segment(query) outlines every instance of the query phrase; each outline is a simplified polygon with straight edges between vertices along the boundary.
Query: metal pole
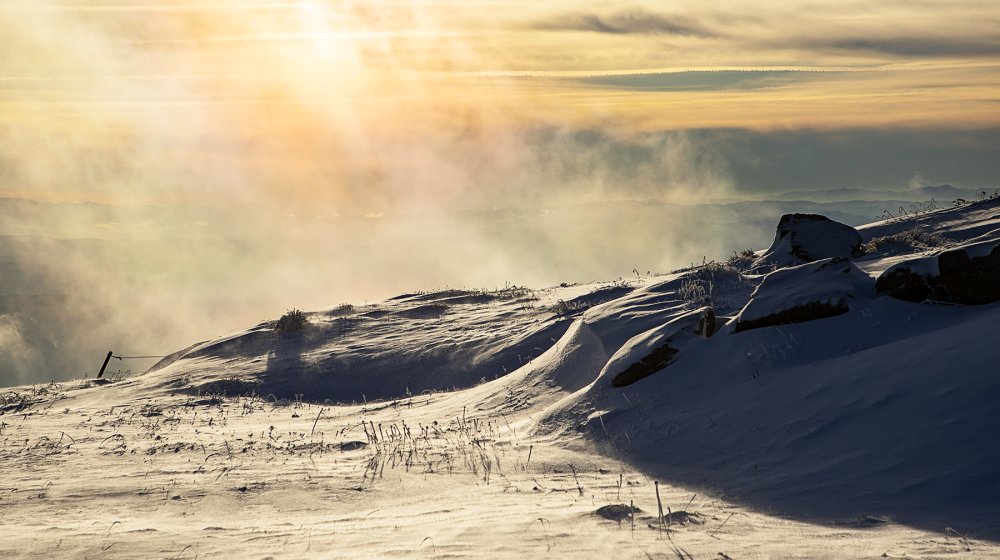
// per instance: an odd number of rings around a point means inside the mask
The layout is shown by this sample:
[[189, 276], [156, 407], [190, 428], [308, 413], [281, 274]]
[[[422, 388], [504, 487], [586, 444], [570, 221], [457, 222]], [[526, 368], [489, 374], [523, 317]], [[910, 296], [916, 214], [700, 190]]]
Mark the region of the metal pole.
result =
[[113, 355], [113, 351], [109, 351], [99, 372], [97, 376], [98, 379], [101, 378], [109, 362]]

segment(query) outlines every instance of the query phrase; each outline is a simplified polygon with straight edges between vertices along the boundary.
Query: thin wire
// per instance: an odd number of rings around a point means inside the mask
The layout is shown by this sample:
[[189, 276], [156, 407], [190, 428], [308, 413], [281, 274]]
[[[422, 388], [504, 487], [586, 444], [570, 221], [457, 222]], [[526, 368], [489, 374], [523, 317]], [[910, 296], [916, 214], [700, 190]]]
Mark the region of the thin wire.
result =
[[119, 356], [115, 355], [114, 357], [120, 360], [127, 359], [133, 359], [156, 358], [163, 358], [168, 356], [163, 355], [133, 356]]

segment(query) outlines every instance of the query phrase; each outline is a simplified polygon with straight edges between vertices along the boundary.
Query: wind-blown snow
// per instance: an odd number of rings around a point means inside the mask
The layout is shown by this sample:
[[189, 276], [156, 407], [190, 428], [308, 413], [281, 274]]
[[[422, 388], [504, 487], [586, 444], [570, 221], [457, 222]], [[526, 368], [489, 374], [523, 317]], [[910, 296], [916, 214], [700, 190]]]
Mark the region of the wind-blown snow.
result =
[[849, 301], [856, 298], [863, 299], [872, 295], [874, 281], [847, 259], [825, 259], [819, 261], [777, 270], [765, 276], [737, 317], [737, 325], [754, 323], [793, 309], [819, 305], [842, 311], [849, 309]]
[[[14, 555], [142, 557], [230, 556], [243, 549], [261, 556], [545, 556], [731, 557], [996, 556], [1000, 534], [1000, 447], [995, 444], [1000, 402], [1000, 304], [940, 305], [907, 302], [874, 293], [874, 279], [894, 264], [931, 255], [930, 248], [907, 255], [878, 252], [781, 268], [764, 276], [718, 264], [625, 282], [522, 290], [412, 294], [371, 306], [341, 307], [309, 314], [311, 326], [302, 333], [277, 334], [268, 323], [178, 352], [142, 376], [101, 386], [18, 389], [5, 396], [2, 461], [12, 475], [0, 504], [0, 549]], [[1000, 240], [1000, 201], [988, 201], [858, 228], [864, 241], [920, 226], [958, 244]], [[765, 319], [813, 302], [835, 306], [837, 314], [740, 330], [737, 323]], [[654, 480], [659, 480], [664, 507], [696, 513], [705, 523], [661, 529]], [[592, 515], [601, 506], [632, 503], [643, 511], [620, 525]], [[645, 375], [622, 388], [614, 378], [638, 363]], [[705, 329], [709, 307], [718, 328]], [[25, 536], [43, 530], [39, 545]]]

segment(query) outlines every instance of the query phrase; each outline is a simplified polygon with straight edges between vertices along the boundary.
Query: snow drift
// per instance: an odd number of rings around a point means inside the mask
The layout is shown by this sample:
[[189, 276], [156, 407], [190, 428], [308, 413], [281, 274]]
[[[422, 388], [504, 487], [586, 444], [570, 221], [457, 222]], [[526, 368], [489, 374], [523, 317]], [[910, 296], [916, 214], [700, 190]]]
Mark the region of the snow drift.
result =
[[[397, 398], [422, 391], [455, 390], [454, 399], [486, 413], [531, 412], [536, 433], [591, 441], [609, 453], [686, 484], [712, 488], [734, 498], [805, 518], [881, 513], [915, 525], [964, 522], [997, 530], [991, 511], [1000, 498], [1000, 448], [994, 444], [999, 419], [1000, 307], [993, 295], [1000, 283], [995, 260], [1000, 244], [1000, 201], [994, 200], [853, 228], [816, 216], [793, 215], [781, 218], [774, 244], [746, 270], [733, 261], [624, 282], [496, 292], [447, 291], [403, 296], [375, 305], [333, 309], [309, 314], [311, 326], [302, 333], [278, 336], [267, 322], [226, 338], [196, 345], [161, 362], [141, 380], [147, 392], [205, 392], [224, 380], [260, 394], [342, 402]], [[885, 283], [905, 270], [929, 286], [941, 285], [953, 252], [960, 250], [977, 282], [964, 291], [948, 288], [949, 299], [933, 288], [904, 297]], [[929, 232], [950, 244], [900, 255], [899, 248], [863, 243], [916, 228]]]

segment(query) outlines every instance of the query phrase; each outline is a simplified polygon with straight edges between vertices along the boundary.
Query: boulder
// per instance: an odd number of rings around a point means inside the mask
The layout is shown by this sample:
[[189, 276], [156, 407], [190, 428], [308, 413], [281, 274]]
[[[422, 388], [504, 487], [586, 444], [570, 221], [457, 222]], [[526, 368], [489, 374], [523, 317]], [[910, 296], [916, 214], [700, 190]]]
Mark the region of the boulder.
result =
[[611, 383], [615, 387], [624, 387], [653, 374], [663, 369], [672, 361], [679, 350], [670, 346], [669, 342], [651, 350], [650, 353], [643, 357], [620, 373], [614, 376]]
[[1000, 300], [1000, 240], [993, 240], [971, 244], [951, 249], [926, 257], [911, 260], [896, 264], [883, 272], [876, 281], [876, 292], [902, 300], [915, 302], [934, 301], [973, 305], [993, 303]]
[[679, 316], [668, 322], [632, 337], [610, 358], [599, 376], [611, 378], [611, 385], [615, 387], [623, 387], [650, 376], [662, 370], [675, 360], [680, 351], [694, 339], [710, 337], [715, 331], [716, 317], [711, 307], [702, 307]]
[[754, 261], [753, 269], [758, 271], [797, 265], [828, 258], [850, 258], [861, 253], [862, 235], [854, 228], [821, 215], [811, 214], [787, 214], [782, 216], [778, 224], [774, 240], [769, 248]]
[[871, 291], [871, 278], [847, 259], [837, 258], [823, 260], [778, 270], [768, 274], [754, 292], [749, 301], [737, 316], [733, 333], [764, 327], [804, 322], [839, 315], [848, 312], [850, 300], [868, 296]]

